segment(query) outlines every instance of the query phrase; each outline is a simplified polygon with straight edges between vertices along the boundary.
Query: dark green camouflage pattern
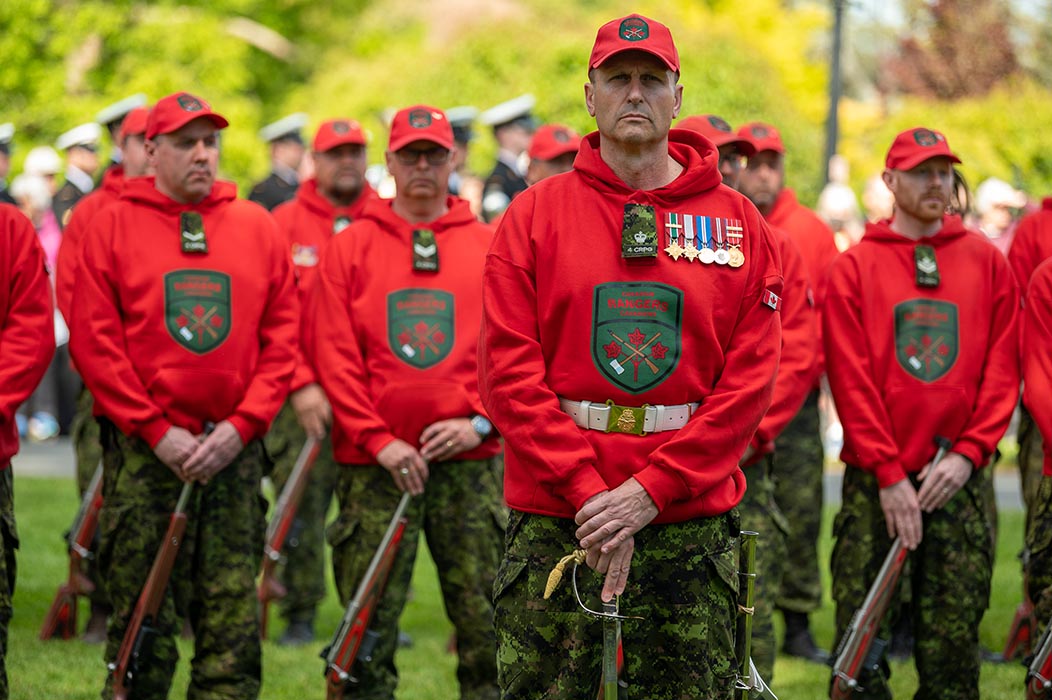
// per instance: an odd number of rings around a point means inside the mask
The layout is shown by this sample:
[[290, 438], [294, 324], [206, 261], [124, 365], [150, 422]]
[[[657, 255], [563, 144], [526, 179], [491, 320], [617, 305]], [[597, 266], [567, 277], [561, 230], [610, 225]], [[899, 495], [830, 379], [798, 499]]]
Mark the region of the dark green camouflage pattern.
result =
[[8, 681], [6, 670], [6, 656], [8, 641], [9, 624], [13, 614], [12, 601], [15, 589], [16, 573], [16, 553], [19, 543], [15, 522], [13, 499], [13, 482], [10, 464], [0, 466], [0, 700], [7, 700], [9, 696]]
[[[508, 510], [502, 505], [498, 460], [485, 460], [432, 463], [424, 494], [412, 500], [407, 510], [408, 523], [381, 600], [372, 619], [371, 629], [380, 635], [370, 663], [355, 662], [352, 674], [362, 682], [347, 695], [354, 699], [393, 700], [399, 676], [393, 659], [397, 642], [398, 622], [406, 602], [421, 531], [426, 537], [428, 548], [437, 568], [446, 612], [456, 631], [458, 662], [457, 675], [462, 700], [497, 700], [492, 593], [495, 576], [501, 557]], [[379, 545], [401, 496], [388, 472], [379, 466], [343, 465], [336, 490], [341, 512], [328, 531], [337, 588], [343, 605], [348, 603]]]
[[[252, 442], [205, 486], [196, 485], [189, 504], [187, 528], [155, 627], [157, 631], [149, 661], [136, 675], [131, 698], [167, 698], [178, 655], [174, 640], [184, 617], [190, 621], [196, 639], [187, 695], [189, 700], [253, 700], [259, 696], [261, 677], [261, 653], [255, 580], [261, 565], [265, 504], [259, 487], [265, 456], [261, 442]], [[122, 435], [108, 422], [103, 425], [104, 463], [104, 504], [100, 516], [99, 569], [107, 585], [114, 611], [108, 626], [105, 659], [111, 662], [116, 656], [127, 625], [167, 527], [183, 483], [156, 458], [145, 442]], [[101, 697], [112, 699], [112, 680], [108, 676]]]
[[[978, 633], [980, 622], [989, 602], [992, 561], [988, 499], [992, 492], [983, 484], [987, 477], [979, 469], [939, 512], [923, 515], [923, 539], [917, 550], [909, 555], [912, 620], [916, 640], [914, 654], [920, 685], [914, 697], [929, 700], [978, 699], [980, 666]], [[837, 646], [870, 587], [890, 547], [875, 476], [849, 465], [845, 470], [841, 510], [834, 521], [835, 542], [832, 555], [833, 596], [836, 606]], [[852, 694], [857, 700], [892, 698], [886, 680], [890, 672], [885, 658], [882, 662], [883, 678], [864, 677], [859, 680], [865, 690]], [[887, 640], [897, 607], [892, 605], [882, 625], [880, 637]]]
[[1030, 597], [1034, 604], [1034, 611], [1038, 629], [1032, 637], [1036, 641], [1052, 615], [1052, 477], [1044, 476], [1040, 480], [1032, 501], [1028, 514], [1026, 547], [1029, 552], [1029, 571], [1028, 586]]
[[[283, 550], [283, 562], [277, 567], [277, 577], [287, 590], [287, 594], [280, 602], [281, 616], [290, 621], [312, 621], [317, 606], [325, 598], [325, 526], [339, 470], [333, 458], [331, 439], [327, 436], [322, 443]], [[290, 404], [286, 401], [263, 441], [267, 451], [274, 464], [270, 477], [274, 485], [275, 502], [285, 486], [306, 439], [306, 433], [300, 425]]]
[[[1043, 460], [1043, 442], [1042, 437], [1026, 407], [1020, 404], [1020, 417], [1017, 431], [1018, 451], [1018, 466], [1020, 473], [1024, 507], [1029, 514], [1037, 497], [1039, 486], [1042, 480]], [[1028, 514], [1027, 523], [1032, 522]]]
[[822, 591], [817, 546], [820, 534], [823, 491], [824, 453], [820, 435], [817, 391], [812, 391], [795, 417], [776, 440], [773, 476], [775, 487], [774, 498], [790, 526], [786, 542], [787, 556], [779, 591], [775, 603], [778, 609], [801, 613], [812, 613], [821, 605]]
[[[620, 614], [643, 618], [621, 622], [625, 665], [620, 700], [731, 700], [737, 671], [734, 648], [738, 586], [737, 574], [739, 518], [736, 509], [725, 515], [672, 524], [647, 526], [635, 535], [635, 550], [628, 585], [620, 601]], [[570, 568], [549, 601], [542, 598], [547, 579], [558, 560], [576, 548], [575, 525], [572, 520], [511, 511], [505, 553], [494, 591], [498, 645], [498, 674], [504, 700], [594, 700], [599, 687], [602, 650], [602, 622], [582, 611], [573, 594]], [[582, 565], [577, 572], [578, 588], [587, 606], [599, 611], [602, 576]]]
[[756, 575], [754, 593], [751, 656], [762, 678], [769, 684], [773, 682], [776, 645], [773, 621], [774, 601], [786, 563], [786, 539], [789, 527], [774, 498], [774, 485], [769, 476], [771, 461], [770, 457], [743, 469], [747, 479], [747, 491], [738, 507], [741, 515], [741, 530], [759, 532], [756, 548]]

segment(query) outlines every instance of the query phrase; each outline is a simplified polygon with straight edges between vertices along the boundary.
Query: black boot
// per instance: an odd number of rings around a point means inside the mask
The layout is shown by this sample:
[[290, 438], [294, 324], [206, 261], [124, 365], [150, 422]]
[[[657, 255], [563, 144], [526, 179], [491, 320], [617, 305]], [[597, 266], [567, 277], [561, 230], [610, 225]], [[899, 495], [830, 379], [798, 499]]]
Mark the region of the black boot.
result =
[[829, 653], [819, 648], [814, 641], [809, 628], [809, 622], [807, 613], [783, 611], [785, 623], [785, 637], [782, 652], [788, 656], [806, 659], [821, 664], [829, 664]]
[[285, 631], [277, 641], [278, 644], [284, 646], [300, 646], [313, 642], [315, 637], [313, 623], [314, 617], [313, 612], [306, 616], [298, 616], [290, 620]]

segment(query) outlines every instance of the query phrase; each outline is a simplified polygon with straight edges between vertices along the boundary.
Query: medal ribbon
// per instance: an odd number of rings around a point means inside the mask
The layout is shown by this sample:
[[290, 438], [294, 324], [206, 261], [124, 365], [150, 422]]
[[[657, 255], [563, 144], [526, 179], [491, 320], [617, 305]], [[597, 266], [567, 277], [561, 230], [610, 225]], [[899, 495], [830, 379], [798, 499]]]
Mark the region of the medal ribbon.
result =
[[698, 249], [701, 250], [711, 247], [712, 233], [712, 218], [705, 216], [696, 216], [697, 227], [701, 235], [700, 236]]

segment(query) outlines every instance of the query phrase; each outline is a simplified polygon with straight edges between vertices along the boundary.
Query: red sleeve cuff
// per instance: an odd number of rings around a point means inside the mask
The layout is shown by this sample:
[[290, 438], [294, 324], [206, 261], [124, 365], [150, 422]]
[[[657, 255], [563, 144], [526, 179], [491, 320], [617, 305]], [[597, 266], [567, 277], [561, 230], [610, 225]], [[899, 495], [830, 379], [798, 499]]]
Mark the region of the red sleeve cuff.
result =
[[235, 427], [241, 438], [243, 447], [258, 436], [253, 423], [240, 416], [234, 415], [226, 419]]
[[172, 426], [171, 423], [162, 417], [146, 424], [138, 431], [138, 434], [153, 450]]
[[652, 463], [633, 476], [643, 486], [654, 502], [659, 512], [663, 511], [670, 503], [688, 493], [689, 490], [675, 470]]
[[396, 439], [394, 435], [388, 432], [380, 432], [371, 437], [366, 440], [364, 445], [366, 452], [370, 454], [375, 459], [379, 452], [385, 447]]
[[962, 440], [957, 443], [952, 447], [951, 451], [959, 454], [971, 461], [973, 468], [979, 469], [985, 467], [988, 460], [984, 455], [983, 450], [977, 445], [970, 441]]
[[907, 475], [900, 462], [896, 460], [891, 462], [885, 463], [877, 466], [874, 471], [876, 477], [880, 488], [886, 488], [895, 484], [907, 478]]
[[1052, 477], [1052, 450], [1046, 451], [1043, 466], [1043, 476], [1048, 477]]
[[298, 390], [312, 383], [318, 383], [318, 380], [313, 370], [307, 362], [302, 362], [297, 365], [290, 383], [290, 393]]
[[594, 496], [610, 488], [600, 475], [593, 464], [587, 463], [573, 470], [570, 478], [566, 485], [569, 499], [574, 507], [575, 511], [579, 511], [588, 500]]

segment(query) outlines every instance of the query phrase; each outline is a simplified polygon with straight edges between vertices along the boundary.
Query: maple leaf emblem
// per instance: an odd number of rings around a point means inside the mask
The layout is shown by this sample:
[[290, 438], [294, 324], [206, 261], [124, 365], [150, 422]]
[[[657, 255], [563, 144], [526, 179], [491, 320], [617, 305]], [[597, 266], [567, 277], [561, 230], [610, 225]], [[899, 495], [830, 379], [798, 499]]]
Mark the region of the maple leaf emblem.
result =
[[606, 353], [608, 359], [615, 359], [620, 356], [621, 352], [621, 348], [615, 341], [611, 341], [611, 342], [603, 347]]
[[638, 326], [632, 333], [628, 334], [628, 339], [632, 344], [637, 346], [642, 345], [646, 338], [645, 334], [641, 332]]
[[651, 346], [651, 354], [654, 359], [660, 360], [665, 358], [669, 349], [668, 347], [659, 342]]

